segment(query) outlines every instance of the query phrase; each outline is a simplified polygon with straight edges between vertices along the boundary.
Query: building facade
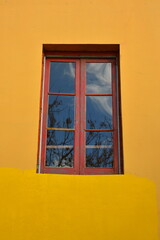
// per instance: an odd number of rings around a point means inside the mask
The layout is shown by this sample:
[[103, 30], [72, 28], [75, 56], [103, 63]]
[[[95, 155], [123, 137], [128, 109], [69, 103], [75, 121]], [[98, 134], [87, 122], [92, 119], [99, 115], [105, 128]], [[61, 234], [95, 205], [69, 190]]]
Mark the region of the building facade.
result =
[[[160, 150], [159, 146], [160, 120], [160, 100], [159, 95], [160, 83], [159, 78], [160, 74], [159, 61], [160, 21], [159, 17], [160, 5], [158, 0], [149, 1], [143, 0], [137, 1], [115, 0], [111, 1], [99, 0], [82, 1], [68, 0], [30, 0], [26, 1], [12, 0], [0, 0], [1, 36], [1, 69], [0, 73], [1, 77], [0, 91], [1, 97], [0, 103], [1, 121], [0, 181], [1, 195], [0, 201], [1, 205], [1, 240], [51, 239], [60, 240], [99, 239], [122, 240], [126, 239], [135, 240], [158, 240], [158, 219], [160, 215]], [[37, 173], [40, 117], [40, 103], [41, 93], [43, 48], [44, 44], [87, 45], [117, 44], [119, 48], [120, 88], [122, 122], [123, 162], [124, 174], [95, 175], [49, 174]]]

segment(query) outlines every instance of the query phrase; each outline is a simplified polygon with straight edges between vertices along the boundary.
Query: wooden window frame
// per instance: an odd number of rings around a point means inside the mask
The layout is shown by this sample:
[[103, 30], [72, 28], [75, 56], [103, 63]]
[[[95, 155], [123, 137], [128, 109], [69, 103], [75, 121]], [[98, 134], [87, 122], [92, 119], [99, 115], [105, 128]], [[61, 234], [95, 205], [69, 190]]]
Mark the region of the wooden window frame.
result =
[[[70, 52], [66, 51], [46, 51], [43, 55], [43, 70], [42, 77], [40, 117], [39, 138], [38, 163], [37, 172], [42, 173], [67, 174], [85, 174], [89, 175], [114, 174], [123, 174], [122, 148], [122, 139], [121, 120], [120, 97], [119, 65], [119, 52], [117, 51], [112, 52], [110, 51], [99, 52], [95, 51], [84, 52], [78, 51], [74, 51]], [[46, 145], [47, 129], [48, 95], [52, 94], [54, 93], [49, 93], [49, 67], [51, 60], [56, 62], [60, 61], [67, 62], [71, 61], [76, 63], [76, 90], [75, 94], [69, 94], [55, 93], [53, 94], [77, 96], [76, 97], [75, 129], [71, 129], [75, 132], [74, 145], [74, 168], [64, 168], [60, 167], [58, 168], [45, 166]], [[100, 129], [92, 130], [85, 129], [85, 120], [86, 118], [84, 108], [85, 104], [85, 100], [87, 95], [100, 96], [112, 96], [113, 120], [113, 126], [114, 138], [113, 142], [114, 148], [114, 159], [113, 168], [91, 168], [85, 167], [85, 132], [90, 131], [109, 131]], [[85, 91], [85, 71], [84, 67], [86, 62], [107, 62], [112, 63], [112, 94], [86, 94]], [[60, 129], [63, 130], [69, 130], [67, 129]], [[81, 80], [83, 75], [83, 81]]]

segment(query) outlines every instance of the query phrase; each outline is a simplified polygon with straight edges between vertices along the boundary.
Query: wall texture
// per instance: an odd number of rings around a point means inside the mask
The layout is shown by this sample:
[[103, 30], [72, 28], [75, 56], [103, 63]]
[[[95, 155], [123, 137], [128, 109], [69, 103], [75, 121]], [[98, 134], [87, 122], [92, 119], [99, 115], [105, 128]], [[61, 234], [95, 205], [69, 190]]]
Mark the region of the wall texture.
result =
[[0, 192], [1, 192], [0, 205], [3, 206], [1, 210], [1, 217], [2, 221], [0, 225], [1, 239], [6, 240], [14, 239], [15, 240], [33, 240], [37, 239], [54, 240], [77, 240], [82, 239], [86, 240], [90, 239], [95, 240], [99, 239], [122, 240], [126, 239], [135, 240], [157, 240], [157, 229], [156, 222], [157, 218], [155, 188], [152, 182], [143, 178], [128, 175], [120, 176], [80, 176], [36, 174], [34, 170], [29, 170], [3, 169], [0, 170], [1, 177]]
[[[159, 79], [160, 73], [159, 62], [160, 20], [159, 16], [160, 6], [160, 0], [142, 0], [138, 1], [116, 0], [34, 0], [0, 0], [0, 13], [1, 34], [0, 43], [1, 49], [0, 66], [0, 131], [1, 135], [0, 142], [1, 149], [0, 154], [0, 178], [2, 193], [1, 204], [2, 208], [1, 221], [1, 239], [61, 239], [108, 239], [112, 240], [123, 239], [137, 239], [150, 240], [158, 239], [157, 226], [157, 204], [160, 200], [160, 154], [159, 141], [160, 129], [159, 125], [160, 119], [160, 100], [159, 95], [160, 83]], [[40, 90], [42, 61], [42, 47], [43, 43], [84, 44], [120, 44], [120, 60], [121, 82], [124, 164], [125, 176], [82, 176], [44, 175], [36, 174], [38, 135]]]

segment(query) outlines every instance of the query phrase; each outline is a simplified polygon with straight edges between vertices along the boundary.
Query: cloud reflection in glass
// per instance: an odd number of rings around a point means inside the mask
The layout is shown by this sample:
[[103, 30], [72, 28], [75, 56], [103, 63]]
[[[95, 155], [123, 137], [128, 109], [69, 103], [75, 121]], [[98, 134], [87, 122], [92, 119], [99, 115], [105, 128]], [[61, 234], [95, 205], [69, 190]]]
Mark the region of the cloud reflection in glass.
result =
[[87, 94], [110, 94], [112, 93], [111, 82], [111, 63], [87, 63], [86, 66], [86, 75], [87, 83], [86, 90]]
[[87, 105], [86, 124], [86, 128], [89, 129], [112, 129], [112, 97], [110, 96], [87, 96], [86, 99]]

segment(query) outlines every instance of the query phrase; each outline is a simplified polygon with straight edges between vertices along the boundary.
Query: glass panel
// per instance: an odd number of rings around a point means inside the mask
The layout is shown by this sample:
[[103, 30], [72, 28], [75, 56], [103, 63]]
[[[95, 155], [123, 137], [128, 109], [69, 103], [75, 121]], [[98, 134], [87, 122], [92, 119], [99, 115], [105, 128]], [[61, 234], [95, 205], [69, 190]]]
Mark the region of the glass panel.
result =
[[87, 105], [86, 124], [86, 128], [89, 129], [112, 129], [112, 97], [110, 96], [87, 96], [86, 99]]
[[46, 151], [46, 166], [55, 167], [60, 167], [69, 168], [73, 167], [73, 147], [71, 148], [47, 148]]
[[48, 130], [47, 133], [47, 140], [46, 159], [46, 166], [57, 167], [65, 167], [70, 168], [68, 167], [73, 167], [73, 155], [74, 149], [73, 151], [74, 136], [74, 132], [72, 131], [56, 131]]
[[86, 149], [86, 167], [92, 168], [96, 167], [97, 168], [112, 168], [113, 166], [113, 149], [111, 148], [90, 148]]
[[48, 127], [55, 128], [74, 128], [74, 96], [67, 96], [55, 95], [51, 95], [49, 96], [48, 115]]
[[86, 167], [87, 167], [108, 168], [113, 167], [113, 132], [86, 132]]
[[101, 147], [112, 148], [113, 142], [113, 132], [86, 132], [86, 145], [90, 145], [89, 148], [92, 146], [92, 147], [97, 146]]
[[49, 146], [53, 145], [56, 146], [71, 146], [69, 145], [73, 146], [74, 140], [74, 132], [72, 131], [60, 131], [48, 130], [47, 133], [47, 147], [49, 144]]
[[49, 92], [62, 93], [74, 93], [75, 85], [75, 63], [69, 62], [51, 62], [50, 67], [50, 83]]
[[111, 63], [87, 63], [86, 66], [86, 71], [87, 87], [86, 92], [87, 90], [87, 94], [110, 94], [112, 93], [111, 80]]

